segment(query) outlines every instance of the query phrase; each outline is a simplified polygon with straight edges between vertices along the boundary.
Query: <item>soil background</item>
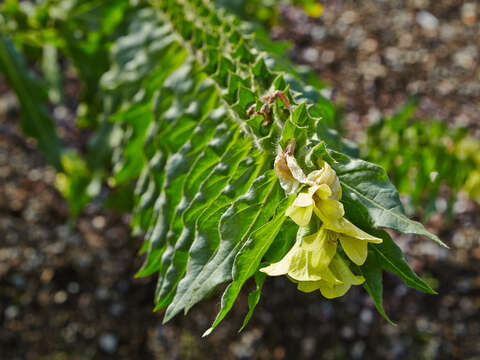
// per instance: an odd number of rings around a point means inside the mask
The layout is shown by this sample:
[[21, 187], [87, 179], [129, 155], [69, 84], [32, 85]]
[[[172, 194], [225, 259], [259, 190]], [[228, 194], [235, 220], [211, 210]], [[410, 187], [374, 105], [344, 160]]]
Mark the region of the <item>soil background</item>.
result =
[[[98, 203], [90, 204], [77, 222], [69, 225], [67, 204], [54, 187], [55, 173], [45, 162], [31, 141], [23, 137], [18, 128], [20, 114], [15, 97], [0, 79], [0, 360], [55, 359], [382, 359], [480, 359], [480, 215], [479, 206], [458, 195], [453, 223], [445, 227], [443, 213], [435, 214], [426, 225], [452, 248], [447, 250], [419, 237], [395, 236], [413, 267], [437, 289], [438, 295], [426, 295], [410, 289], [395, 277], [385, 273], [384, 301], [386, 310], [398, 326], [391, 326], [379, 316], [365, 291], [357, 286], [341, 299], [326, 301], [318, 293], [306, 294], [297, 291], [294, 284], [283, 278], [271, 278], [266, 281], [262, 298], [250, 323], [242, 333], [237, 333], [248, 307], [245, 290], [229, 316], [210, 337], [202, 339], [201, 335], [213, 320], [219, 305], [221, 289], [191, 311], [188, 317], [180, 316], [162, 326], [162, 313], [152, 313], [156, 278], [133, 279], [143, 259], [135, 255], [143, 240], [129, 235], [128, 217], [104, 210]], [[381, 114], [390, 114], [412, 94], [423, 94], [419, 116], [441, 118], [453, 125], [468, 127], [472, 135], [479, 136], [480, 119], [479, 17], [480, 5], [455, 0], [429, 1], [324, 1], [325, 13], [321, 19], [308, 19], [299, 8], [285, 7], [278, 27], [272, 30], [273, 38], [293, 41], [292, 60], [311, 65], [321, 77], [331, 82], [333, 100], [344, 104], [346, 136], [358, 140], [367, 125]], [[58, 105], [52, 112], [60, 126], [62, 139], [80, 148], [86, 139], [73, 126], [72, 109]]]

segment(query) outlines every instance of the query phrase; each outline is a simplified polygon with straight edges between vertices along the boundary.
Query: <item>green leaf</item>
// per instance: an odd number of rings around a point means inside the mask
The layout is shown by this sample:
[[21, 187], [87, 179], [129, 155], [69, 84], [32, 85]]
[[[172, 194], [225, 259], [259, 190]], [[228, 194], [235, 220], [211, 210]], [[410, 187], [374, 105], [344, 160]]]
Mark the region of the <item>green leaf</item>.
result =
[[49, 115], [45, 106], [46, 100], [46, 95], [45, 90], [39, 80], [35, 78], [28, 68], [22, 56], [15, 48], [11, 41], [3, 35], [0, 35], [0, 71], [5, 75], [7, 80], [14, 90], [17, 95], [23, 113], [21, 127], [25, 134], [32, 137], [37, 140], [39, 149], [45, 156], [48, 162], [52, 164], [57, 170], [62, 170], [61, 159], [62, 147], [53, 122]]
[[343, 202], [347, 218], [353, 222], [363, 230], [377, 237], [381, 238], [383, 242], [379, 244], [369, 244], [369, 254], [367, 260], [373, 251], [377, 262], [371, 262], [372, 268], [374, 264], [397, 275], [409, 286], [421, 291], [432, 294], [436, 293], [409, 267], [399, 247], [393, 241], [387, 232], [383, 230], [378, 230], [373, 227], [371, 218], [366, 207], [359, 207], [357, 202], [348, 198]]
[[[246, 194], [240, 197], [231, 205], [227, 209], [223, 209], [223, 213], [218, 224], [220, 239], [209, 239], [210, 243], [204, 243], [201, 237], [199, 243], [192, 245], [192, 251], [199, 250], [203, 253], [200, 259], [203, 263], [199, 272], [196, 266], [192, 269], [194, 273], [186, 288], [179, 288], [177, 292], [179, 298], [174, 300], [175, 305], [167, 310], [165, 317], [166, 321], [183, 307], [187, 311], [216, 286], [231, 279], [233, 264], [235, 257], [247, 240], [251, 233], [261, 226], [268, 219], [272, 216], [278, 203], [282, 198], [281, 190], [273, 171], [269, 171], [255, 180]], [[206, 234], [212, 230], [199, 226], [198, 229], [206, 232], [199, 236], [207, 236], [207, 240], [212, 234]], [[190, 275], [187, 270], [186, 279]], [[212, 224], [207, 222], [206, 226]], [[190, 256], [196, 256], [191, 253]]]
[[286, 219], [285, 212], [294, 200], [294, 196], [290, 196], [281, 201], [276, 210], [275, 217], [252, 234], [236, 256], [233, 265], [233, 280], [224, 292], [221, 303], [221, 309], [210, 329], [205, 334], [210, 333], [220, 322], [230, 310], [243, 285], [248, 278], [254, 275], [258, 268], [262, 259], [281, 230]]
[[422, 235], [431, 239], [443, 246], [449, 248], [437, 236], [427, 231], [421, 223], [409, 219], [405, 214], [396, 189], [390, 182], [384, 170], [378, 166], [359, 159], [352, 159], [345, 155], [332, 150], [327, 153], [333, 160], [330, 164], [338, 175], [344, 191], [343, 196], [366, 207], [374, 226], [377, 227], [386, 227], [404, 233]]
[[245, 328], [252, 316], [256, 306], [260, 300], [262, 288], [267, 274], [260, 272], [256, 272], [254, 277], [256, 285], [256, 289], [251, 292], [248, 296], [248, 300], [249, 310], [247, 314], [244, 319], [242, 326], [239, 330], [240, 332]]
[[360, 275], [362, 275], [365, 279], [363, 286], [372, 298], [376, 307], [378, 311], [390, 324], [395, 325], [395, 323], [390, 320], [383, 307], [383, 291], [382, 272], [382, 268], [378, 262], [376, 253], [370, 249], [365, 263], [361, 266], [357, 266], [353, 264], [354, 267]]
[[436, 292], [426, 283], [410, 268], [405, 259], [401, 250], [393, 241], [386, 231], [377, 231], [376, 232], [372, 232], [372, 234], [383, 239], [382, 244], [376, 244], [371, 247], [377, 256], [378, 262], [382, 268], [391, 272], [399, 276], [408, 286], [429, 294], [436, 294]]

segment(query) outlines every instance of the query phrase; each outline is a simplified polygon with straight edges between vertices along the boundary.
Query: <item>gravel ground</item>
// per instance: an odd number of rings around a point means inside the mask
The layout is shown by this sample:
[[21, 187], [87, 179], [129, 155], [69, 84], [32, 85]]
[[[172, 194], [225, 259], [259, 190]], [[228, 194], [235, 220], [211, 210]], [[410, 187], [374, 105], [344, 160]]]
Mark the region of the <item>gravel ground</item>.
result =
[[333, 101], [345, 104], [347, 136], [357, 139], [363, 134], [366, 126], [383, 114], [390, 114], [414, 94], [420, 95], [422, 99], [418, 115], [422, 117], [435, 117], [443, 119], [456, 126], [468, 127], [473, 135], [480, 136], [480, 3], [476, 1], [450, 0], [433, 1], [429, 0], [361, 0], [325, 0], [325, 14], [319, 19], [310, 19], [298, 8], [284, 7], [280, 26], [273, 31], [274, 38], [291, 41], [294, 45], [291, 55], [294, 61], [312, 66], [323, 79], [329, 80], [333, 88]]
[[[436, 214], [427, 225], [452, 247], [449, 252], [426, 240], [407, 236], [397, 236], [396, 241], [405, 251], [410, 262], [440, 293], [436, 296], [425, 295], [409, 289], [395, 277], [385, 274], [385, 308], [398, 326], [388, 325], [377, 313], [367, 294], [358, 286], [339, 300], [327, 301], [318, 294], [299, 293], [293, 284], [282, 278], [268, 279], [263, 291], [263, 296], [249, 325], [242, 333], [236, 334], [247, 308], [246, 295], [242, 295], [232, 313], [210, 337], [202, 340], [201, 335], [213, 319], [219, 304], [219, 293], [192, 310], [188, 317], [179, 316], [166, 325], [161, 325], [161, 313], [152, 313], [155, 278], [134, 279], [133, 275], [142, 262], [135, 254], [141, 244], [141, 239], [129, 236], [128, 218], [102, 209], [98, 204], [91, 204], [74, 226], [66, 225], [68, 218], [66, 203], [53, 186], [55, 174], [44, 162], [30, 141], [24, 139], [17, 128], [18, 108], [13, 96], [0, 81], [0, 359], [275, 359], [480, 359], [480, 216], [479, 207], [461, 198], [456, 202], [454, 223], [445, 227], [442, 214]], [[374, 2], [365, 0], [359, 4], [348, 1], [327, 2], [324, 20], [306, 21], [292, 8], [284, 11], [284, 24], [292, 30], [275, 29], [275, 36], [295, 39], [296, 47], [292, 54], [295, 60], [305, 62], [306, 54], [315, 48], [322, 62], [309, 61], [335, 85], [334, 95], [338, 99], [346, 99], [347, 128], [352, 136], [362, 129], [375, 111], [389, 112], [406, 98], [412, 83], [422, 78], [425, 94], [422, 111], [468, 126], [475, 132], [478, 125], [470, 111], [479, 105], [478, 94], [462, 92], [466, 84], [478, 84], [478, 67], [442, 77], [458, 83], [446, 96], [438, 90], [440, 78], [420, 59], [399, 71], [384, 60], [389, 46], [406, 53], [397, 36], [412, 34], [410, 50], [428, 49], [426, 57], [438, 59], [433, 68], [458, 69], [447, 60], [440, 57], [438, 47], [429, 47], [436, 38], [420, 35], [424, 30], [416, 22], [416, 12], [428, 11], [437, 18], [439, 32], [447, 23], [456, 26], [457, 35], [448, 53], [448, 57], [465, 48], [478, 46], [471, 32], [478, 31], [478, 20], [472, 31], [459, 14], [463, 7], [453, 1], [438, 1], [430, 6], [424, 1], [409, 2], [407, 9], [395, 1]], [[375, 60], [382, 66], [385, 75], [371, 79], [363, 73], [361, 63]], [[83, 144], [84, 140], [66, 124], [62, 124], [61, 135], [71, 144]], [[364, 29], [361, 44], [350, 50], [354, 27]], [[363, 53], [368, 38], [378, 42], [372, 54]], [[411, 19], [410, 25], [391, 25], [404, 23], [396, 18]], [[329, 34], [322, 37], [320, 27]], [[317, 36], [312, 42], [313, 28]], [[299, 37], [303, 25], [305, 34]]]

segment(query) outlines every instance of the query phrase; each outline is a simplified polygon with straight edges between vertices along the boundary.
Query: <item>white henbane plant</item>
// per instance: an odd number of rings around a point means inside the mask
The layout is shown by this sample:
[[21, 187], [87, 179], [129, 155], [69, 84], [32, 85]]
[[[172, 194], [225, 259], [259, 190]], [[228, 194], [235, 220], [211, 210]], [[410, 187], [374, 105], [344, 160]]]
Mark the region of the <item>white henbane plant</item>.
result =
[[135, 232], [145, 234], [145, 242], [141, 250], [146, 260], [136, 276], [159, 275], [155, 299], [156, 309], [165, 311], [164, 321], [189, 310], [220, 284], [228, 283], [221, 300], [221, 309], [206, 335], [211, 332], [228, 313], [246, 281], [253, 277], [258, 287], [249, 295], [249, 311], [244, 322], [245, 327], [260, 297], [262, 286], [267, 276], [286, 275], [302, 292], [318, 291], [319, 299], [343, 296], [352, 285], [362, 285], [371, 296], [379, 312], [388, 320], [382, 306], [382, 271], [387, 270], [397, 275], [409, 286], [427, 293], [435, 292], [410, 269], [399, 248], [382, 228], [425, 236], [443, 245], [441, 241], [421, 225], [405, 216], [397, 192], [382, 168], [356, 158], [356, 147], [329, 128], [335, 121], [335, 107], [313, 87], [304, 83], [293, 67], [284, 60], [261, 50], [264, 46], [273, 46], [247, 32], [240, 20], [200, 0], [152, 0], [130, 13], [128, 32], [116, 40], [111, 52], [111, 69], [102, 76], [103, 112], [99, 138], [112, 148], [113, 174], [109, 184], [118, 185], [136, 181], [132, 226]]

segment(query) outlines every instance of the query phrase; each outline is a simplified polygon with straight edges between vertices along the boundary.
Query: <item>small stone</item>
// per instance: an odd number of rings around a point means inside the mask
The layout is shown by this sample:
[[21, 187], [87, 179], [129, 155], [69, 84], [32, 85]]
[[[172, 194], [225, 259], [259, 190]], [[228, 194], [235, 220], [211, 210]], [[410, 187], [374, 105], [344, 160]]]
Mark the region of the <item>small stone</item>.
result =
[[312, 47], [308, 47], [304, 52], [303, 56], [306, 61], [311, 63], [315, 63], [319, 58], [319, 53], [317, 49]]
[[369, 309], [366, 308], [361, 311], [360, 316], [361, 321], [367, 324], [370, 324], [373, 320], [373, 312]]
[[66, 246], [64, 241], [63, 240], [59, 240], [61, 241], [54, 242], [50, 244], [45, 247], [45, 252], [52, 255], [58, 255], [64, 253]]
[[324, 27], [322, 26], [317, 25], [313, 27], [311, 31], [311, 35], [314, 41], [318, 41], [323, 40], [326, 36], [326, 31]]
[[24, 289], [26, 285], [26, 283], [25, 279], [22, 275], [18, 274], [14, 274], [11, 278], [11, 283], [18, 289]]
[[286, 351], [284, 347], [280, 346], [278, 346], [274, 349], [273, 353], [274, 359], [279, 360], [284, 359], [286, 355]]
[[400, 35], [399, 34], [399, 39], [398, 46], [402, 48], [409, 48], [412, 46], [414, 38], [413, 38], [412, 34], [408, 33], [404, 33]]
[[366, 62], [361, 62], [359, 66], [360, 70], [360, 72], [364, 75], [366, 80], [373, 80], [377, 78], [381, 78], [386, 76], [386, 68], [381, 63], [374, 61], [364, 61]]
[[100, 349], [109, 354], [111, 354], [115, 353], [118, 347], [118, 338], [115, 334], [111, 333], [105, 333], [100, 336], [99, 341], [99, 343]]
[[[472, 251], [472, 255], [475, 259], [480, 260], [480, 247], [478, 248], [474, 248]], [[477, 287], [480, 287], [480, 280], [479, 283], [478, 282]]]
[[68, 293], [62, 290], [57, 292], [56, 292], [54, 296], [54, 302], [57, 304], [61, 304], [65, 303], [68, 298]]
[[352, 348], [351, 353], [353, 359], [358, 359], [362, 358], [366, 347], [365, 343], [361, 341], [358, 341], [354, 343]]
[[441, 39], [446, 41], [455, 39], [455, 38], [457, 35], [457, 28], [454, 26], [450, 24], [446, 23], [446, 24], [441, 25], [440, 30], [440, 37]]
[[465, 69], [471, 69], [475, 67], [476, 63], [475, 59], [477, 56], [477, 50], [475, 46], [469, 46], [457, 51], [454, 55], [454, 63], [459, 66]]
[[341, 330], [341, 336], [346, 339], [352, 339], [355, 334], [354, 330], [352, 327], [348, 326], [344, 326]]
[[472, 279], [468, 278], [463, 278], [465, 279], [460, 279], [457, 281], [456, 288], [459, 293], [464, 294], [469, 292], [472, 288], [473, 283]]
[[362, 43], [361, 50], [362, 50], [367, 53], [372, 53], [376, 51], [378, 47], [378, 41], [372, 38], [370, 38], [368, 39]]
[[345, 39], [345, 43], [346, 47], [350, 49], [354, 49], [358, 47], [364, 42], [366, 37], [366, 33], [364, 29], [362, 27], [356, 26], [350, 31]]
[[106, 223], [106, 220], [104, 216], [96, 216], [92, 221], [93, 227], [97, 230], [101, 230], [105, 227]]
[[438, 212], [443, 213], [447, 210], [448, 204], [445, 198], [439, 198], [435, 201], [435, 205]]
[[20, 313], [20, 309], [16, 306], [15, 305], [11, 305], [6, 308], [4, 313], [6, 318], [8, 319], [12, 319], [16, 318], [19, 314]]
[[426, 317], [419, 317], [416, 321], [416, 325], [417, 329], [421, 332], [425, 332], [429, 331], [429, 327], [430, 325]]
[[447, 95], [452, 92], [456, 89], [456, 85], [453, 81], [449, 79], [445, 79], [440, 82], [437, 88], [438, 92], [442, 95], [444, 96]]
[[335, 58], [335, 52], [331, 50], [325, 50], [321, 55], [321, 61], [326, 64], [329, 64], [334, 62]]
[[68, 282], [67, 288], [68, 292], [72, 294], [77, 294], [79, 292], [80, 288], [79, 284], [76, 282], [70, 282], [69, 284]]
[[49, 283], [52, 279], [53, 278], [55, 273], [54, 272], [52, 269], [44, 269], [41, 274], [40, 277], [41, 281], [45, 283]]
[[306, 358], [310, 358], [314, 355], [316, 347], [316, 339], [312, 337], [306, 337], [302, 342], [302, 347], [303, 353]]
[[476, 17], [477, 4], [473, 3], [464, 3], [461, 9], [461, 14], [462, 22], [466, 25], [470, 26], [474, 26], [476, 22], [477, 18]]
[[415, 7], [420, 9], [427, 8], [429, 6], [430, 2], [430, 0], [410, 0], [411, 5]]
[[113, 303], [110, 307], [110, 312], [113, 316], [117, 317], [121, 316], [124, 312], [125, 311], [125, 307], [123, 304], [119, 303]]
[[477, 309], [471, 299], [466, 297], [464, 297], [460, 300], [459, 305], [462, 311], [465, 315], [473, 315]]
[[320, 90], [320, 94], [326, 98], [330, 100], [332, 99], [333, 91], [331, 88], [324, 88]]
[[102, 300], [106, 300], [110, 298], [110, 293], [109, 289], [104, 286], [99, 286], [97, 289], [95, 294], [97, 299]]
[[435, 30], [437, 29], [439, 24], [439, 20], [433, 15], [429, 12], [425, 11], [421, 11], [417, 13], [416, 18], [417, 22], [423, 29], [428, 30]]
[[379, 109], [375, 108], [376, 107], [371, 107], [368, 112], [367, 115], [368, 122], [369, 124], [373, 124], [377, 122], [381, 119], [382, 114]]
[[54, 107], [53, 114], [54, 118], [60, 120], [67, 120], [70, 112], [69, 113], [69, 109], [65, 106], [61, 105]]
[[349, 11], [345, 11], [341, 16], [338, 21], [341, 23], [348, 25], [349, 25], [356, 21], [358, 17], [356, 12], [355, 12], [351, 10], [347, 10]]

